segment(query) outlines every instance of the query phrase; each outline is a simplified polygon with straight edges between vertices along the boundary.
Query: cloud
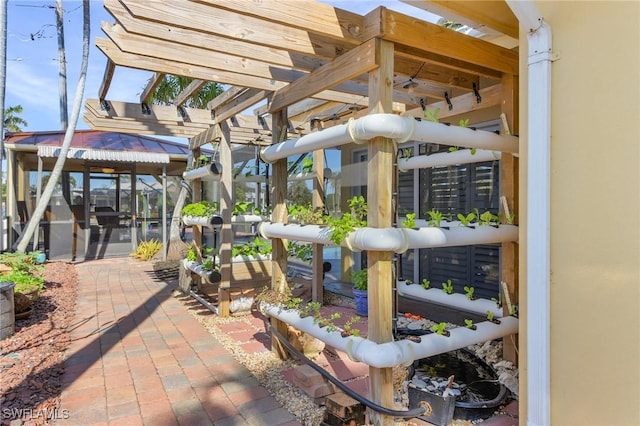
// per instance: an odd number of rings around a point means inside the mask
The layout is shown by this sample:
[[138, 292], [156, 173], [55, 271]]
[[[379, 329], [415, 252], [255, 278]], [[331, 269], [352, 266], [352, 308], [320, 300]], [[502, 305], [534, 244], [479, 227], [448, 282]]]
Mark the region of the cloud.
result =
[[57, 107], [58, 99], [58, 84], [57, 80], [58, 74], [57, 67], [57, 63], [51, 66], [51, 72], [43, 72], [43, 68], [37, 68], [28, 63], [20, 62], [14, 63], [8, 62], [7, 67], [7, 96], [13, 97], [25, 108], [28, 106], [40, 109], [48, 108], [52, 106]]

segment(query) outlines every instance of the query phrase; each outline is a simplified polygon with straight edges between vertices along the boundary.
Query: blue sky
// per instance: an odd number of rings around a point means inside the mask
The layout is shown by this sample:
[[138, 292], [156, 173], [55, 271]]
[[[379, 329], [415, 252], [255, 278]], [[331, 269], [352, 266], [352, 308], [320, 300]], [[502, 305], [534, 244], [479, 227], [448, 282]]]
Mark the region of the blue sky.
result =
[[[9, 0], [7, 15], [7, 61], [5, 106], [23, 105], [24, 113], [20, 116], [29, 123], [22, 130], [29, 131], [56, 130], [60, 128], [58, 77], [59, 68], [55, 14], [55, 0], [46, 1], [34, 0]], [[82, 4], [79, 0], [63, 1], [65, 41], [67, 68], [69, 115], [71, 113], [80, 67], [82, 47]], [[95, 37], [105, 37], [100, 28], [101, 21], [113, 22], [113, 18], [104, 10], [102, 0], [91, 0], [91, 28], [90, 57], [84, 97], [96, 98], [106, 65], [106, 58], [95, 46]], [[108, 95], [108, 99], [137, 103], [139, 95], [151, 73], [117, 67]], [[382, 4], [391, 9], [416, 16], [419, 10], [395, 0], [383, 1], [328, 0], [324, 3], [363, 14]], [[80, 117], [77, 129], [89, 128]], [[434, 20], [433, 16], [422, 15], [423, 19]]]

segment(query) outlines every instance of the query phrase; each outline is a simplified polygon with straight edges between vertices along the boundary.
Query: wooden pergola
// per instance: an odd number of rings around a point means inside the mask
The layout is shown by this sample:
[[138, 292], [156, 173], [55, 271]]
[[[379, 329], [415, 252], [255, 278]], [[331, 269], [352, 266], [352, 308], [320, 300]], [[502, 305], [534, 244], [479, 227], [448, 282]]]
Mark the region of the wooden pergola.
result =
[[[258, 3], [241, 0], [156, 0], [104, 0], [105, 7], [116, 20], [101, 27], [108, 38], [98, 38], [97, 45], [109, 60], [97, 99], [88, 100], [84, 118], [94, 129], [188, 137], [195, 157], [202, 145], [217, 139], [220, 143], [220, 162], [231, 165], [231, 144], [274, 144], [354, 117], [383, 112], [423, 117], [423, 110], [440, 108], [440, 118], [463, 115], [491, 115], [494, 119], [504, 113], [503, 130], [518, 134], [518, 55], [517, 51], [380, 7], [363, 16], [310, 0], [266, 0]], [[379, 136], [368, 142], [368, 185], [377, 189], [369, 192], [369, 227], [385, 228], [393, 226], [393, 182], [388, 177], [395, 163], [394, 141]], [[369, 252], [369, 339], [381, 344], [392, 340], [392, 324], [393, 252]], [[406, 1], [421, 7], [435, 7], [437, 12], [456, 17], [461, 21], [479, 23], [517, 41], [518, 23], [504, 2]], [[228, 315], [228, 304], [222, 293], [229, 282], [231, 243], [231, 167], [223, 167], [220, 205], [224, 222], [221, 234], [221, 315]], [[116, 66], [148, 70], [154, 73], [136, 104], [108, 100], [108, 90]], [[193, 83], [179, 95], [173, 107], [149, 105], [149, 97], [166, 73], [193, 78]], [[272, 222], [286, 222], [287, 159], [273, 163]], [[518, 213], [518, 158], [504, 153], [501, 162], [501, 190], [512, 212]], [[507, 283], [511, 301], [518, 301], [517, 243], [502, 244], [502, 281]], [[392, 407], [392, 370], [370, 368], [371, 400], [383, 406]], [[182, 106], [210, 80], [231, 87], [201, 111]], [[283, 240], [273, 239], [272, 287], [279, 290], [286, 284], [287, 254]], [[322, 201], [322, 153], [314, 152], [315, 185], [314, 202], [317, 207]], [[314, 263], [314, 297], [321, 299], [321, 262]], [[505, 357], [515, 359], [514, 345], [505, 339]], [[373, 415], [375, 424], [391, 424], [389, 416]], [[253, 107], [253, 116], [244, 114]], [[313, 249], [321, 254], [321, 245]]]

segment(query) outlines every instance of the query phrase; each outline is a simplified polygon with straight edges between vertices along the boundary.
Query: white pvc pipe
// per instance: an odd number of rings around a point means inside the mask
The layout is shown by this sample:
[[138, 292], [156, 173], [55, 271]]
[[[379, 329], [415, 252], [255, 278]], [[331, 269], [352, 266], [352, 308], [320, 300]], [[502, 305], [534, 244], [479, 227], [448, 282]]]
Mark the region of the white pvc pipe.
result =
[[294, 155], [304, 154], [316, 150], [339, 146], [350, 142], [363, 143], [375, 137], [384, 137], [392, 139], [397, 143], [401, 143], [412, 140], [436, 143], [441, 143], [447, 145], [515, 153], [518, 153], [518, 138], [510, 135], [500, 135], [486, 131], [425, 121], [417, 122], [414, 117], [409, 117], [392, 114], [372, 114], [356, 119], [350, 119], [348, 123], [332, 127], [297, 138], [272, 145], [263, 149], [260, 155], [263, 161], [270, 163]]
[[181, 218], [183, 223], [188, 226], [192, 226], [196, 225], [199, 226], [204, 226], [210, 228], [218, 228], [222, 226], [222, 220], [221, 216], [217, 215], [207, 216], [190, 216], [186, 215]]
[[426, 142], [438, 143], [446, 145], [497, 151], [512, 153], [517, 154], [519, 149], [519, 141], [517, 137], [510, 135], [499, 135], [493, 132], [445, 124], [427, 121], [421, 121], [416, 123], [416, 128], [412, 140]]
[[447, 152], [416, 156], [409, 158], [399, 158], [397, 162], [399, 170], [404, 172], [413, 169], [418, 169], [434, 167], [475, 163], [500, 160], [501, 156], [501, 152], [497, 151], [483, 150], [476, 150], [474, 155], [471, 149], [463, 149], [452, 152]]
[[364, 251], [368, 250], [379, 251], [392, 251], [398, 253], [403, 253], [408, 249], [458, 246], [480, 244], [489, 244], [507, 242], [514, 242], [518, 240], [518, 227], [513, 225], [500, 225], [499, 227], [487, 226], [464, 227], [458, 226], [452, 226], [448, 229], [435, 227], [425, 227], [416, 229], [400, 228], [389, 228], [381, 229], [368, 227], [357, 229], [347, 236], [345, 244], [352, 251]]
[[442, 289], [436, 288], [425, 289], [419, 284], [408, 285], [405, 281], [398, 281], [396, 288], [399, 295], [406, 296], [435, 303], [441, 305], [479, 314], [484, 315], [489, 311], [493, 313], [494, 317], [503, 317], [503, 310], [497, 306], [496, 302], [487, 299], [479, 298], [473, 300], [469, 300], [466, 295], [458, 293], [448, 294], [444, 293]]
[[[352, 251], [389, 251], [397, 253], [403, 253], [408, 249], [420, 248], [445, 247], [479, 244], [487, 244], [507, 242], [513, 242], [518, 240], [518, 227], [513, 225], [500, 225], [499, 227], [487, 226], [475, 226], [474, 228], [457, 226], [452, 226], [448, 229], [433, 227], [426, 227], [417, 229], [397, 228], [359, 228], [348, 234], [343, 243], [347, 247]], [[279, 238], [321, 244], [331, 244], [331, 230], [328, 226], [310, 225], [286, 224], [263, 222], [258, 228], [258, 233], [264, 238]]]
[[408, 249], [416, 248], [447, 247], [480, 244], [488, 244], [508, 242], [517, 242], [519, 233], [517, 225], [501, 225], [497, 227], [487, 225], [483, 226], [476, 225], [475, 227], [451, 226], [447, 229], [434, 227], [427, 227], [416, 229], [404, 229], [408, 238]]
[[266, 315], [274, 317], [346, 353], [353, 361], [361, 362], [376, 368], [390, 368], [400, 365], [408, 366], [414, 361], [468, 346], [507, 336], [518, 332], [518, 319], [514, 317], [507, 317], [500, 319], [500, 324], [486, 321], [475, 324], [476, 330], [463, 327], [451, 329], [449, 337], [434, 333], [421, 336], [421, 342], [417, 343], [407, 340], [388, 342], [379, 344], [364, 338], [352, 336], [342, 337], [339, 331], [328, 332], [314, 323], [312, 317], [301, 318], [296, 310], [287, 310], [279, 306], [269, 305], [263, 305], [261, 308]]
[[[306, 172], [304, 173], [299, 173], [294, 175], [288, 176], [288, 181], [292, 181], [309, 180], [313, 179], [316, 177], [315, 173], [311, 172]], [[330, 168], [324, 168], [324, 178], [329, 178], [332, 176], [332, 172]]]
[[324, 129], [320, 131], [308, 134], [296, 139], [292, 139], [266, 147], [261, 151], [260, 156], [263, 161], [269, 163], [294, 155], [304, 154], [316, 150], [334, 147], [342, 145], [351, 141], [346, 123]]
[[234, 180], [237, 182], [258, 182], [263, 183], [267, 181], [266, 177], [262, 175], [251, 175], [247, 176], [243, 175], [238, 175]]
[[280, 223], [263, 222], [258, 227], [258, 234], [264, 238], [277, 238], [289, 240], [302, 241], [319, 244], [333, 244], [330, 239], [331, 231], [328, 226], [312, 225], [286, 224]]
[[414, 117], [406, 117], [393, 114], [372, 114], [353, 120], [349, 120], [348, 124], [349, 128], [349, 132], [353, 141], [357, 143], [364, 143], [375, 137], [383, 137], [391, 139], [398, 143], [402, 143], [412, 139], [417, 122]]
[[214, 162], [208, 165], [184, 172], [182, 177], [186, 180], [203, 179], [209, 178], [210, 179], [216, 178], [219, 179], [222, 171], [222, 167], [220, 163]]
[[263, 217], [259, 215], [251, 214], [240, 214], [238, 215], [233, 215], [231, 218], [231, 222], [234, 223], [252, 223], [261, 222], [263, 221]]
[[551, 103], [551, 70], [554, 59], [551, 28], [543, 18], [534, 1], [506, 0], [508, 5], [519, 20], [522, 28], [527, 31], [528, 51], [528, 71], [527, 164], [527, 203], [526, 236], [527, 241], [526, 274], [526, 309], [528, 318], [526, 331], [527, 347], [526, 357], [527, 371], [525, 396], [527, 409], [526, 423], [532, 425], [546, 425], [551, 424], [550, 400], [551, 396], [551, 363], [550, 262], [550, 185]]
[[206, 281], [211, 284], [217, 284], [210, 281], [211, 276], [213, 271], [204, 268], [203, 265], [196, 262], [185, 259], [183, 259], [183, 264], [186, 269], [196, 274], [202, 278]]

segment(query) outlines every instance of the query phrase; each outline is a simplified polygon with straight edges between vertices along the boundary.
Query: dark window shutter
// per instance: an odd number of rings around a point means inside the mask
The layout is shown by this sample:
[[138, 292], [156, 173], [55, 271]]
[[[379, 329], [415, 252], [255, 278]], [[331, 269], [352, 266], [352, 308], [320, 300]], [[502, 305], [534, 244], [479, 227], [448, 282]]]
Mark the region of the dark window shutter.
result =
[[[468, 213], [477, 208], [480, 213], [488, 210], [495, 214], [499, 212], [499, 161], [455, 166], [444, 166], [420, 170], [421, 217], [428, 218], [428, 210], [435, 209], [456, 220], [458, 213]], [[464, 293], [464, 286], [474, 286], [476, 296], [489, 299], [499, 296], [500, 266], [500, 244], [485, 245], [423, 249], [419, 250], [420, 262], [420, 278], [428, 278], [433, 288], [441, 288], [442, 282], [452, 279], [456, 293]], [[442, 146], [429, 151], [448, 152], [448, 147]]]

